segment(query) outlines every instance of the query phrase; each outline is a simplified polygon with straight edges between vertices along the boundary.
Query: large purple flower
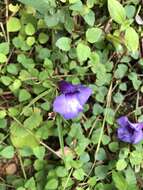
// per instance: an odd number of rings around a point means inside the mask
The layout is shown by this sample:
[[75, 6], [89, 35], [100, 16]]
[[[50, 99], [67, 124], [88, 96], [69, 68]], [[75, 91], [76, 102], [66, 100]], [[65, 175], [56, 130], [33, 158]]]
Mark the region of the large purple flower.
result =
[[59, 113], [66, 119], [71, 119], [77, 117], [79, 113], [83, 111], [83, 106], [87, 101], [89, 97], [92, 93], [92, 92], [91, 88], [83, 86], [84, 85], [74, 85], [65, 81], [61, 81], [59, 84], [59, 88], [61, 93], [61, 95], [55, 98], [53, 105], [54, 111]]
[[117, 121], [118, 125], [120, 126], [117, 130], [117, 135], [120, 140], [126, 142], [130, 143], [135, 144], [142, 140], [143, 138], [143, 133], [142, 129], [143, 127], [143, 123], [131, 123], [126, 116], [124, 116], [120, 117]]

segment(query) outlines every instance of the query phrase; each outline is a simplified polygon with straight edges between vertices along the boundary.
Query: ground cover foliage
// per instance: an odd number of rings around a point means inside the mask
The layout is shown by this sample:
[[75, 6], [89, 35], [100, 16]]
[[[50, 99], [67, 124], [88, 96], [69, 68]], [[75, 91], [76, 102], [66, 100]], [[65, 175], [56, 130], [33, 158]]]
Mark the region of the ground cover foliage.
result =
[[[118, 126], [116, 121], [120, 116], [125, 115], [133, 122], [143, 122], [143, 117], [142, 113], [143, 103], [142, 95], [143, 91], [143, 85], [142, 81], [143, 73], [143, 1], [139, 0], [32, 0], [1, 1], [0, 2], [0, 47], [0, 190], [14, 189], [19, 190], [119, 190], [138, 190], [143, 188], [143, 150], [142, 141], [137, 144], [130, 144], [118, 141], [116, 133]], [[53, 102], [55, 98], [59, 93], [58, 88], [58, 82], [62, 80], [68, 81], [74, 84], [83, 84], [91, 88], [93, 92], [86, 105], [84, 106], [84, 110], [77, 118], [70, 120], [66, 120], [59, 115], [53, 112]]]

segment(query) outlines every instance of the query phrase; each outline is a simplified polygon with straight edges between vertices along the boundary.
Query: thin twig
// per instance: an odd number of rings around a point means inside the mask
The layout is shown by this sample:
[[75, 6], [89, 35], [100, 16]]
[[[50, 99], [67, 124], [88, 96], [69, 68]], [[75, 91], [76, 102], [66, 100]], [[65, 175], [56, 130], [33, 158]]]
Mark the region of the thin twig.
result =
[[17, 150], [19, 160], [20, 162], [20, 164], [23, 174], [25, 181], [27, 178], [26, 173], [24, 167], [22, 159], [19, 152]]
[[[139, 102], [140, 94], [141, 93], [137, 92], [136, 104], [136, 108], [135, 109], [137, 110], [139, 106]], [[137, 116], [135, 114], [135, 118], [137, 122]]]
[[88, 137], [89, 139], [91, 135], [93, 131], [93, 130], [96, 126], [97, 121], [99, 120], [99, 115], [95, 120], [89, 132]]
[[[7, 23], [9, 15], [8, 13], [9, 9], [8, 5], [9, 7], [9, 3], [8, 0], [5, 0], [6, 10], [6, 14], [5, 12], [6, 16], [6, 23]], [[10, 40], [9, 35], [8, 28], [7, 30], [7, 42], [9, 43]]]
[[73, 171], [73, 168], [72, 168], [67, 178], [66, 182], [64, 186], [64, 189], [62, 190], [66, 190], [67, 186], [68, 183]]
[[2, 22], [0, 22], [0, 26], [4, 37], [5, 41], [7, 41], [7, 38], [5, 30]]

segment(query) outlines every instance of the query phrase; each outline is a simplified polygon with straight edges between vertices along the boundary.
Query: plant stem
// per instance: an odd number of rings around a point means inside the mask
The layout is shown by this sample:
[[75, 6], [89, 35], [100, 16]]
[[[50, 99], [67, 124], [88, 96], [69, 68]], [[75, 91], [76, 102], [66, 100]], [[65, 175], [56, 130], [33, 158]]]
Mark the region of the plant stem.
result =
[[57, 122], [58, 130], [58, 134], [59, 138], [60, 146], [62, 153], [62, 157], [65, 163], [65, 158], [64, 149], [64, 145], [63, 134], [61, 125], [62, 121], [61, 123], [61, 118], [59, 117], [57, 117]]

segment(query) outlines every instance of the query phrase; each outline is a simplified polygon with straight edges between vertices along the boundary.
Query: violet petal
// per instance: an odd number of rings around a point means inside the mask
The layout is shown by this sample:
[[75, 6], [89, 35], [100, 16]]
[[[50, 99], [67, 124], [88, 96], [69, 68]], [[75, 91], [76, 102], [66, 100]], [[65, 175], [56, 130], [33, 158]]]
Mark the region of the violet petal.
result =
[[120, 140], [126, 142], [135, 144], [142, 140], [143, 138], [143, 133], [142, 129], [143, 127], [143, 123], [134, 123], [130, 122], [126, 116], [124, 116], [120, 117], [117, 121], [117, 123], [118, 123], [120, 127], [117, 130], [117, 135]]
[[65, 93], [63, 94], [68, 93], [73, 93], [77, 91], [77, 89], [78, 85], [74, 85], [65, 81], [61, 81], [59, 84], [59, 86], [61, 93]]
[[127, 128], [123, 127], [119, 127], [117, 130], [117, 135], [120, 140], [125, 142], [132, 143], [132, 135], [128, 130]]
[[54, 111], [59, 113], [66, 119], [70, 119], [74, 118], [78, 116], [79, 112], [81, 112], [83, 109], [82, 105], [80, 104], [77, 98], [76, 92], [75, 94], [69, 94], [65, 95], [63, 94], [57, 97], [54, 102], [53, 105]]
[[92, 93], [92, 89], [88, 87], [80, 86], [79, 90], [79, 94], [78, 92], [77, 96], [81, 105], [84, 105], [85, 104]]
[[137, 131], [135, 132], [134, 133], [134, 134], [132, 138], [132, 143], [135, 144], [140, 142], [143, 138], [143, 133], [141, 129], [138, 133]]
[[131, 123], [129, 120], [128, 122], [131, 128], [137, 131], [140, 131], [143, 127], [143, 123]]
[[128, 125], [128, 118], [125, 116], [121, 116], [117, 121], [117, 122], [120, 126], [124, 127]]

